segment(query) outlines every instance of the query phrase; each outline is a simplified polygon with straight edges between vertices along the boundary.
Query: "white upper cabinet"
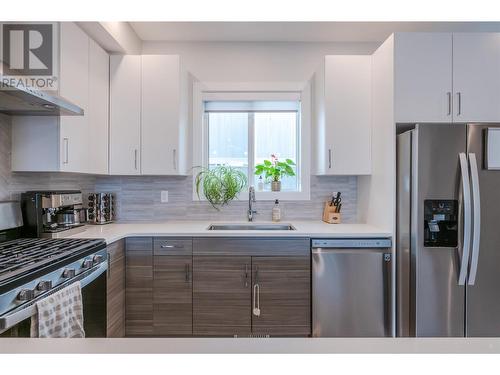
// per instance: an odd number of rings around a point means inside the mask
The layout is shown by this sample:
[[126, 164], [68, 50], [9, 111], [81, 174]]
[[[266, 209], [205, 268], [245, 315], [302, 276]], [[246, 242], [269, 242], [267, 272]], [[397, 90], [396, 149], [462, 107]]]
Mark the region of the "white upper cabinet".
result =
[[84, 109], [84, 116], [63, 116], [59, 117], [60, 125], [60, 170], [68, 172], [87, 172], [89, 167], [88, 153], [87, 149], [90, 135], [88, 131], [89, 119], [89, 38], [75, 23], [63, 22], [60, 29], [60, 59], [59, 92], [60, 96]]
[[110, 95], [111, 110], [110, 123], [110, 174], [127, 175], [182, 175], [186, 173], [185, 153], [187, 108], [187, 74], [182, 72], [178, 55], [127, 55], [123, 56], [111, 56], [110, 71], [111, 90]]
[[12, 171], [58, 171], [84, 173], [107, 173], [108, 149], [107, 135], [108, 131], [108, 72], [109, 68], [108, 55], [74, 23], [64, 21], [60, 26], [59, 96], [81, 107], [85, 111], [83, 116], [40, 117], [34, 116], [13, 116], [12, 121]]
[[141, 173], [141, 155], [140, 151], [141, 147], [141, 55], [110, 55], [110, 136], [109, 173], [115, 175], [137, 175]]
[[454, 33], [453, 38], [453, 77], [454, 99], [454, 122], [500, 122], [500, 33]]
[[336, 55], [334, 56], [326, 56], [324, 66], [316, 73], [314, 87], [315, 96], [314, 100], [316, 121], [315, 137], [316, 161], [316, 175], [366, 175], [371, 173], [371, 56], [358, 55], [354, 56]]
[[185, 149], [184, 145], [186, 138], [184, 133], [185, 127], [185, 117], [186, 111], [184, 97], [184, 87], [185, 81], [182, 76], [179, 55], [142, 55], [142, 92], [141, 127], [142, 142], [141, 153], [141, 173], [145, 175], [173, 175], [186, 174], [184, 159]]
[[88, 129], [89, 139], [87, 144], [88, 172], [95, 174], [108, 174], [109, 113], [109, 55], [94, 41], [90, 38], [89, 53], [89, 98], [88, 121]]
[[452, 97], [453, 93], [452, 86], [452, 33], [396, 33], [395, 38], [395, 54], [394, 58], [395, 80], [395, 121], [399, 123], [432, 122], [452, 122]]

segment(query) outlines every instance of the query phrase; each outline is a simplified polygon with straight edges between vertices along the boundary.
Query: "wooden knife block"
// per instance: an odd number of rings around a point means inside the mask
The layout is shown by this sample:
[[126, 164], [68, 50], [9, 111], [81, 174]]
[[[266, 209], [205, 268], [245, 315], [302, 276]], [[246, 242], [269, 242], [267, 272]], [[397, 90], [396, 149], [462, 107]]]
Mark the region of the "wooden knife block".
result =
[[341, 213], [335, 212], [336, 207], [334, 206], [330, 206], [330, 201], [326, 201], [324, 207], [323, 216], [322, 220], [327, 223], [332, 224], [337, 224], [341, 223]]

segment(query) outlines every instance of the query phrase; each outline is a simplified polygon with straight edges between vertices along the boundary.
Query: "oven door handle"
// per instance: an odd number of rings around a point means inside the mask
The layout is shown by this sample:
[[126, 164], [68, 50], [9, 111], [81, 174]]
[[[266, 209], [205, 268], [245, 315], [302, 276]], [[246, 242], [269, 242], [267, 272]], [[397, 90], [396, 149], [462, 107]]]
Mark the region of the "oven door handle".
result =
[[106, 271], [108, 267], [107, 262], [103, 261], [96, 266], [79, 274], [73, 278], [65, 282], [32, 300], [11, 310], [0, 317], [0, 334], [13, 327], [24, 320], [36, 314], [37, 310], [36, 303], [37, 302], [58, 291], [78, 281], [80, 281], [82, 289], [91, 283]]

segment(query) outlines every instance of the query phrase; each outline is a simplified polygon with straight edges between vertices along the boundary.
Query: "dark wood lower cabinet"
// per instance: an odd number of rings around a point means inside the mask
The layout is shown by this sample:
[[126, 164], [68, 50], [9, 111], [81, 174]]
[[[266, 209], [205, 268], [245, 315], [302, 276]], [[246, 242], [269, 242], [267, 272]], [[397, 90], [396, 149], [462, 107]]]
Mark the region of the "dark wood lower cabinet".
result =
[[193, 256], [193, 335], [198, 336], [228, 336], [239, 335], [246, 336], [251, 334], [251, 257], [239, 256]]
[[[253, 241], [247, 238], [236, 255], [230, 255], [230, 246], [235, 243], [233, 238], [229, 243], [224, 239], [212, 240], [206, 243], [202, 239], [174, 238], [135, 237], [125, 240], [125, 264], [122, 258], [112, 258], [110, 280], [108, 292], [108, 330], [110, 337], [124, 336], [119, 322], [121, 298], [118, 278], [119, 270], [125, 268], [125, 336], [132, 337], [234, 336], [266, 335], [275, 336], [307, 336], [311, 334], [310, 252], [309, 241], [288, 239], [281, 249], [277, 239], [273, 241]], [[260, 303], [260, 315], [253, 314], [253, 298]], [[270, 243], [274, 246], [267, 253], [260, 247]], [[295, 244], [289, 256], [286, 252], [287, 243]]]
[[252, 313], [252, 333], [256, 335], [285, 336], [309, 336], [311, 332], [310, 261], [310, 257], [283, 257], [252, 257], [252, 277], [253, 293], [257, 292], [253, 297], [252, 301], [259, 302], [260, 313], [259, 317]]
[[188, 336], [192, 335], [192, 255], [180, 256], [163, 256], [154, 256], [153, 273], [153, 334], [156, 336]]
[[127, 238], [126, 243], [126, 336], [153, 336], [153, 263], [152, 238]]
[[107, 337], [125, 337], [125, 240], [120, 240], [108, 245], [107, 249], [108, 253], [107, 290]]

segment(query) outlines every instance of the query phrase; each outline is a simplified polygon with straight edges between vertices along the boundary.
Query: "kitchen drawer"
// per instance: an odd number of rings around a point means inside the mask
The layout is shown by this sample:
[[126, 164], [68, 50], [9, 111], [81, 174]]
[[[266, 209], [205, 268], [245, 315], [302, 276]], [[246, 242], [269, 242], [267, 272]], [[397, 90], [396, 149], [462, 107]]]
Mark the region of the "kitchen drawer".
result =
[[130, 238], [126, 238], [126, 250], [129, 251], [137, 251], [152, 250], [153, 246], [153, 241], [152, 237], [134, 237]]
[[215, 238], [217, 237], [205, 238], [194, 238], [194, 255], [245, 256], [310, 256], [310, 241], [306, 238]]
[[159, 238], [154, 238], [153, 242], [154, 256], [171, 255], [192, 255], [192, 238], [181, 238], [161, 237], [157, 237]]

